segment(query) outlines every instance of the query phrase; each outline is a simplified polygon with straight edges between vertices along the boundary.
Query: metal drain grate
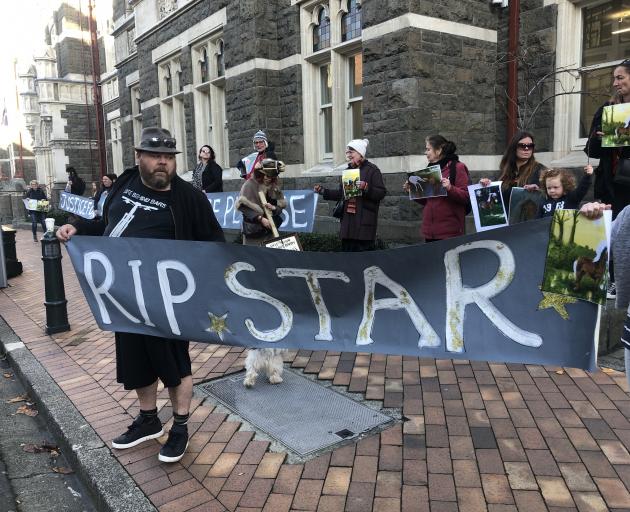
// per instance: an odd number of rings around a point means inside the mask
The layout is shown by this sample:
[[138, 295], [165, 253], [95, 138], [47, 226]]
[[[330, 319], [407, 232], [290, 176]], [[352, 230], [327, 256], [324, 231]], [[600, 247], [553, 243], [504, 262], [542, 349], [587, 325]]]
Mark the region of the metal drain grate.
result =
[[270, 385], [264, 377], [260, 375], [255, 388], [248, 389], [243, 386], [244, 373], [195, 386], [198, 391], [217, 400], [256, 428], [264, 432], [300, 456], [305, 457], [313, 453], [333, 446], [338, 443], [379, 426], [393, 421], [392, 417], [385, 415], [291, 371], [285, 369], [283, 376], [284, 382], [277, 385]]

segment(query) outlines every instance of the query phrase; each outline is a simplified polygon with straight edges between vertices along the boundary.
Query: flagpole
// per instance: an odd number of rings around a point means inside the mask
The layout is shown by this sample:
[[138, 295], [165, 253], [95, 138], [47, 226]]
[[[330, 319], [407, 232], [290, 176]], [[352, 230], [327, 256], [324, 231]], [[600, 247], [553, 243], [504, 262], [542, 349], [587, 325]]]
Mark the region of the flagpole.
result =
[[[16, 169], [15, 173], [14, 178], [24, 178], [23, 159], [23, 155], [22, 138], [20, 125], [19, 120], [16, 119], [18, 127], [19, 141], [19, 165]], [[18, 88], [17, 77], [17, 59], [14, 59], [13, 63], [14, 77], [15, 90], [16, 108], [16, 112], [19, 116], [20, 111], [19, 102]]]

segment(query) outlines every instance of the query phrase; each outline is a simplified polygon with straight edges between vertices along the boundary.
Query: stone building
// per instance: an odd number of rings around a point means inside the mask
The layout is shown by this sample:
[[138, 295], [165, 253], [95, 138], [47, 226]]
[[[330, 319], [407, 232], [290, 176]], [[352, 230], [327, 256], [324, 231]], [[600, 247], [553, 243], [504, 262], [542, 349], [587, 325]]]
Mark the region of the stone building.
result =
[[[506, 99], [508, 32], [508, 9], [493, 0], [398, 1], [352, 0], [113, 0], [115, 67], [102, 76], [109, 169], [117, 172], [135, 163], [132, 148], [143, 126], [160, 124], [173, 132], [183, 153], [178, 158], [178, 171], [183, 174], [195, 166], [197, 149], [206, 142], [214, 148], [219, 163], [227, 170], [252, 150], [252, 133], [265, 129], [279, 157], [287, 164], [284, 188], [305, 188], [316, 182], [336, 183], [347, 140], [357, 137], [369, 138], [368, 156], [385, 172], [389, 195], [382, 204], [381, 228], [394, 238], [413, 238], [417, 229], [418, 208], [401, 196], [402, 172], [424, 167], [424, 138], [438, 132], [457, 143], [459, 155], [476, 177], [496, 172], [506, 141]], [[593, 111], [609, 93], [611, 66], [630, 52], [630, 39], [624, 34], [626, 2], [619, 0], [522, 0], [521, 4], [519, 48], [519, 114], [536, 136], [537, 159], [549, 165], [580, 166], [586, 163], [582, 150]], [[238, 189], [240, 182], [234, 169], [225, 171], [226, 188]], [[598, 95], [563, 94], [585, 91]], [[325, 216], [328, 206], [324, 203], [319, 212]], [[580, 68], [580, 72], [553, 72]]]
[[[45, 29], [43, 49], [19, 75], [20, 109], [33, 143], [37, 172], [37, 179], [54, 190], [63, 189], [67, 180], [66, 167], [71, 164], [87, 184], [99, 179], [99, 169], [95, 111], [93, 98], [92, 69], [87, 3], [76, 0], [65, 0], [58, 5]], [[99, 38], [99, 47], [102, 55], [99, 75], [109, 66], [113, 68], [113, 39], [102, 33]], [[97, 25], [108, 28], [107, 20], [111, 18], [111, 6], [104, 2], [104, 6], [97, 13]]]

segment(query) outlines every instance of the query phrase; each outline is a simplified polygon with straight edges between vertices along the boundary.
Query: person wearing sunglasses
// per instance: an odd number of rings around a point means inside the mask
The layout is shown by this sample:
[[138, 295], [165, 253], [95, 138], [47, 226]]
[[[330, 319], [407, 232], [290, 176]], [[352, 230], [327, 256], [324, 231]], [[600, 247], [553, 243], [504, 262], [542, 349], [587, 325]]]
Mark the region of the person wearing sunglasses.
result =
[[199, 149], [198, 158], [198, 163], [193, 171], [192, 182], [194, 187], [207, 193], [214, 193], [223, 191], [222, 169], [215, 160], [215, 151], [208, 145], [204, 145]]
[[[500, 163], [500, 175], [499, 180], [502, 182], [501, 189], [503, 200], [507, 213], [509, 214], [509, 205], [512, 188], [517, 187], [521, 187], [531, 191], [538, 191], [541, 172], [547, 169], [544, 165], [536, 161], [534, 154], [535, 148], [535, 144], [533, 134], [527, 131], [519, 131], [513, 136], [504, 153]], [[479, 183], [483, 186], [488, 186], [492, 181], [488, 178], [482, 178]]]
[[[102, 218], [91, 221], [79, 219], [58, 229], [56, 238], [65, 243], [75, 234], [99, 236], [149, 238], [200, 241], [225, 241], [223, 232], [205, 195], [179, 176], [176, 171], [176, 141], [167, 130], [157, 127], [143, 129], [140, 142], [135, 146], [137, 165], [124, 171], [113, 184], [103, 206]], [[115, 336], [117, 381], [123, 385], [125, 390], [134, 390], [139, 400], [140, 412], [127, 431], [112, 440], [112, 447], [118, 449], [131, 448], [145, 441], [161, 437], [164, 432], [157, 408], [158, 379], [162, 381], [171, 398], [174, 421], [165, 444], [161, 448], [157, 459], [163, 462], [178, 462], [184, 455], [189, 442], [187, 425], [192, 395], [192, 373], [187, 341], [116, 331]]]
[[[602, 147], [602, 118], [604, 107], [630, 102], [630, 60], [624, 60], [614, 68], [612, 76], [614, 93], [594, 114], [584, 150], [589, 157], [599, 159], [599, 164], [595, 170], [594, 191], [594, 198], [611, 205], [613, 220], [630, 202], [630, 184], [623, 183], [622, 168], [630, 165], [630, 147]], [[616, 288], [614, 276], [613, 255], [610, 254], [609, 273], [608, 299], [614, 299], [616, 294]]]

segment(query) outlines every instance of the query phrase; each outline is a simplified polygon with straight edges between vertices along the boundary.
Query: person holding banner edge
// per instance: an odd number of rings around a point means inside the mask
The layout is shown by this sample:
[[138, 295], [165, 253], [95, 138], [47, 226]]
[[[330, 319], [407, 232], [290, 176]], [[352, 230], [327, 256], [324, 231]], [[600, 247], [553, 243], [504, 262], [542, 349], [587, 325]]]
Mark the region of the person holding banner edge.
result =
[[343, 201], [343, 213], [340, 223], [340, 234], [343, 252], [357, 252], [373, 250], [375, 246], [379, 206], [380, 202], [387, 194], [380, 169], [365, 158], [367, 151], [368, 139], [356, 139], [348, 142], [345, 155], [348, 163], [348, 168], [358, 168], [360, 172], [357, 185], [362, 195], [344, 199], [343, 185], [341, 183], [338, 189], [326, 189], [320, 184], [314, 185], [314, 191], [322, 195], [325, 200]]
[[[625, 349], [624, 355], [626, 378], [630, 389], [630, 206], [627, 206], [618, 213], [613, 222], [611, 232], [611, 246], [609, 253], [614, 251], [617, 255], [616, 264], [617, 278], [615, 303], [617, 308], [623, 308], [627, 310], [627, 315], [622, 332], [621, 341]], [[590, 219], [600, 218], [605, 210], [613, 210], [612, 205], [598, 202], [591, 202], [583, 205], [580, 210], [581, 214]]]
[[[33, 241], [37, 244], [37, 225], [40, 224], [44, 233], [46, 232], [46, 229], [44, 221], [44, 212], [42, 211], [29, 209], [28, 211], [31, 221], [31, 225], [33, 237]], [[24, 196], [25, 199], [30, 199], [39, 201], [48, 199], [45, 193], [39, 186], [37, 180], [31, 180], [29, 184], [30, 186]]]
[[[176, 141], [167, 130], [157, 127], [143, 129], [140, 142], [135, 146], [137, 165], [127, 170], [116, 180], [104, 204], [102, 218], [92, 221], [79, 219], [72, 224], [62, 225], [57, 232], [57, 239], [66, 243], [74, 234], [225, 242], [223, 232], [205, 195], [177, 175], [175, 155], [180, 152], [176, 149]], [[141, 411], [126, 432], [112, 440], [112, 447], [119, 449], [131, 448], [147, 440], [161, 437], [164, 433], [157, 409], [157, 396], [158, 378], [168, 390], [172, 403], [174, 422], [166, 442], [161, 448], [158, 458], [164, 462], [177, 462], [182, 458], [188, 445], [187, 424], [192, 396], [192, 373], [187, 341], [178, 340], [121, 332], [115, 332], [117, 381], [123, 383], [125, 389], [136, 391]]]

